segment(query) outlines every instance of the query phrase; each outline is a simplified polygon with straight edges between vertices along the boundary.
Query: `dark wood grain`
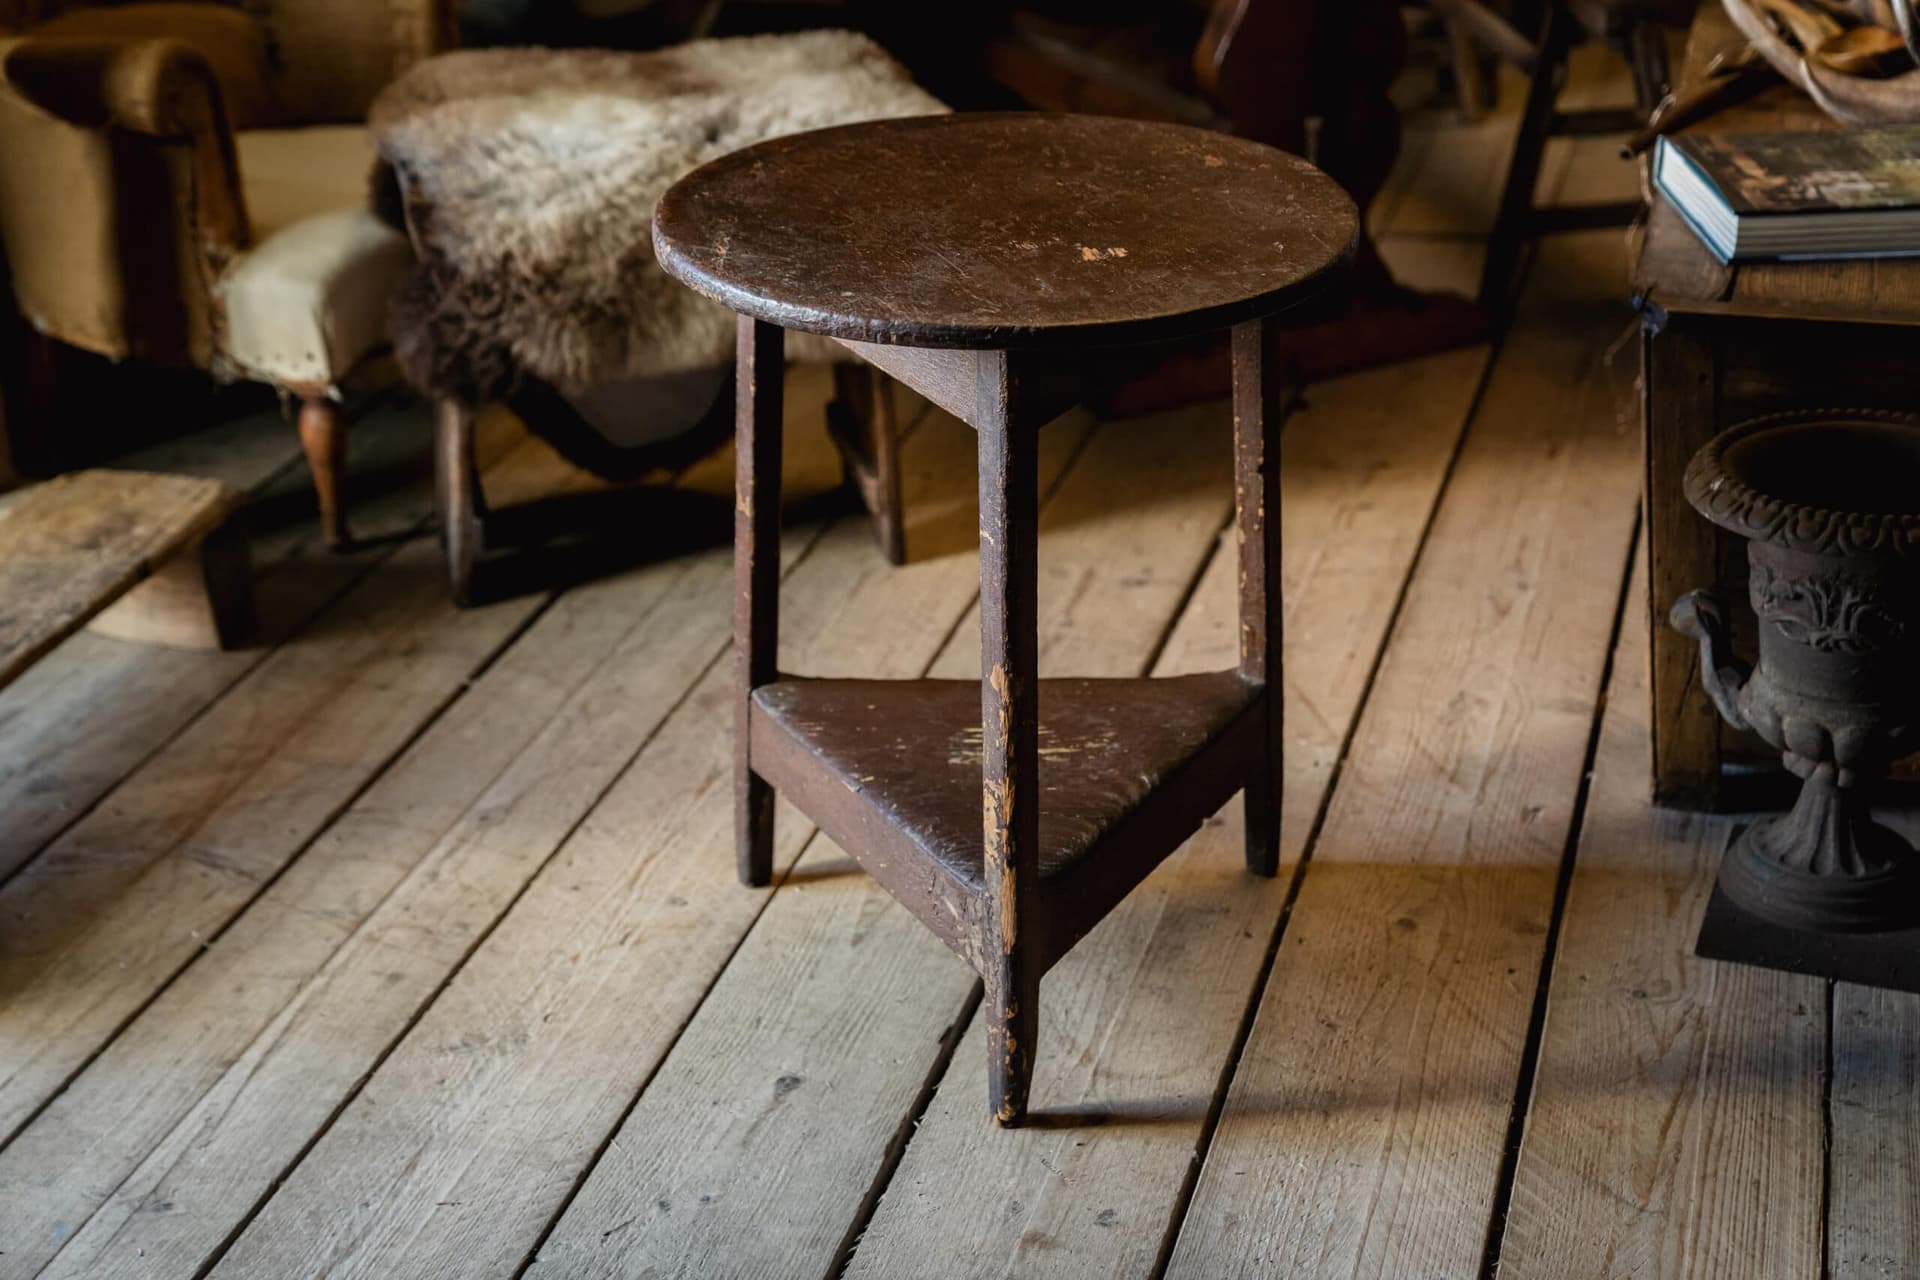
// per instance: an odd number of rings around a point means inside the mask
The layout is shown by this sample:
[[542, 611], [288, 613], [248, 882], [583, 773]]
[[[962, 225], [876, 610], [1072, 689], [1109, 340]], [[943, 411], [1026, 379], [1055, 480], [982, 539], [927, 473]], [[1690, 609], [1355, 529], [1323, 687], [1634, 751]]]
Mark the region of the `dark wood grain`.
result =
[[982, 870], [988, 909], [982, 922], [990, 1109], [997, 1122], [1011, 1127], [1024, 1121], [1033, 1066], [1044, 918], [1038, 909], [1040, 789], [1038, 699], [1038, 505], [1036, 455], [1023, 420], [1017, 363], [1004, 351], [980, 356], [977, 377], [981, 668], [980, 793]]
[[[957, 349], [921, 348], [841, 340], [842, 345], [968, 425], [976, 425], [978, 361], [992, 357], [994, 352]], [[1049, 421], [1081, 400], [1088, 386], [1100, 377], [1102, 366], [1096, 359], [1082, 358], [1084, 352], [1046, 351], [1043, 359], [1027, 359], [1021, 371], [1021, 394], [1024, 418], [1033, 424]]]
[[1353, 250], [1358, 215], [1338, 185], [1296, 157], [1241, 139], [1188, 127], [1109, 118], [1033, 113], [982, 113], [883, 121], [793, 135], [742, 150], [694, 171], [663, 196], [653, 223], [657, 256], [669, 274], [733, 309], [779, 325], [868, 343], [977, 348], [1067, 347], [1169, 338], [1212, 330], [1285, 308], [1311, 295]]
[[1278, 691], [1282, 688], [1280, 462], [1278, 426], [1284, 415], [1281, 378], [1263, 357], [1275, 329], [1270, 321], [1253, 321], [1236, 327], [1232, 335], [1236, 534], [1239, 552], [1239, 668], [1242, 676], [1264, 689], [1260, 704], [1264, 730], [1250, 765], [1245, 792], [1247, 866], [1253, 873], [1269, 877], [1277, 873], [1279, 852], [1283, 700]]
[[735, 741], [736, 838], [739, 879], [749, 886], [763, 886], [771, 881], [773, 845], [773, 791], [752, 767], [749, 749], [750, 698], [756, 688], [777, 678], [780, 499], [781, 494], [784, 332], [742, 314], [738, 321], [737, 353], [734, 648], [736, 671]]
[[827, 407], [828, 432], [842, 456], [843, 474], [868, 511], [881, 552], [891, 565], [906, 563], [906, 553], [898, 456], [898, 430], [891, 379], [884, 372], [865, 362], [842, 362], [833, 366], [835, 398]]
[[[760, 689], [754, 698], [753, 755], [780, 789], [799, 801], [817, 792], [824, 804], [808, 807], [828, 833], [968, 961], [983, 969], [986, 958], [967, 938], [989, 891], [981, 831], [982, 738], [976, 682], [821, 680], [788, 677]], [[1038, 682], [1037, 776], [1040, 796], [1035, 859], [1040, 893], [1050, 916], [1070, 902], [1110, 906], [1241, 785], [1234, 754], [1211, 761], [1211, 745], [1247, 746], [1240, 726], [1261, 724], [1259, 687], [1230, 671], [1151, 679], [1049, 679]], [[1151, 861], [1121, 877], [1115, 866], [1133, 863], [1118, 851], [1119, 834], [1152, 809], [1169, 803], [1162, 785], [1186, 760], [1210, 759], [1188, 784], [1197, 799], [1177, 805], [1187, 829], [1154, 849]], [[1069, 945], [1049, 929], [1047, 955], [1063, 954]], [[803, 790], [802, 773], [825, 780]]]

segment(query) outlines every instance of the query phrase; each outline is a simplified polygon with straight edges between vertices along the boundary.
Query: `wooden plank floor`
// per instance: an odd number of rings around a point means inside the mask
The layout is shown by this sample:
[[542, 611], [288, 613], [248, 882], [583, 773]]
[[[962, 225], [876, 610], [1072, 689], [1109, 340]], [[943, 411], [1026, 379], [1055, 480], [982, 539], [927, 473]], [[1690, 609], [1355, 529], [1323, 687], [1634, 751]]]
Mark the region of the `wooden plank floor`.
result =
[[[794, 810], [779, 810], [775, 887], [748, 891], [732, 878], [725, 548], [462, 613], [446, 603], [420, 475], [368, 496], [363, 526], [394, 535], [344, 557], [315, 546], [293, 434], [277, 422], [230, 425], [138, 460], [256, 488], [258, 582], [272, 642], [239, 654], [182, 654], [78, 635], [0, 698], [0, 1276], [1395, 1277], [1426, 1279], [1920, 1277], [1920, 999], [1696, 961], [1690, 939], [1733, 821], [1648, 808], [1636, 434], [1622, 233], [1597, 231], [1543, 243], [1503, 341], [1313, 386], [1283, 435], [1287, 762], [1281, 877], [1245, 877], [1236, 802], [1205, 827], [1045, 980], [1033, 1126], [1005, 1133], [987, 1123], [978, 981]], [[1217, 405], [1119, 422], [1073, 413], [1043, 434], [1042, 668], [1062, 674], [1171, 674], [1223, 665], [1235, 646], [1227, 416]], [[971, 431], [911, 397], [903, 407], [910, 565], [889, 569], [851, 513], [794, 524], [784, 542], [783, 666], [808, 673], [965, 676], [978, 668]], [[1418, 121], [1375, 223], [1390, 261], [1425, 286], [1472, 284], [1510, 119], [1470, 127]], [[489, 426], [487, 484], [503, 497], [582, 482], [505, 420]], [[792, 374], [788, 483], [803, 496], [838, 478], [818, 420], [825, 378]], [[1603, 143], [1554, 149], [1542, 186], [1588, 198], [1633, 187]], [[388, 402], [361, 458], [397, 478], [424, 457], [418, 408]], [[678, 480], [720, 498], [730, 467], [720, 456]], [[1600, 95], [1618, 87], [1583, 60], [1580, 83]]]

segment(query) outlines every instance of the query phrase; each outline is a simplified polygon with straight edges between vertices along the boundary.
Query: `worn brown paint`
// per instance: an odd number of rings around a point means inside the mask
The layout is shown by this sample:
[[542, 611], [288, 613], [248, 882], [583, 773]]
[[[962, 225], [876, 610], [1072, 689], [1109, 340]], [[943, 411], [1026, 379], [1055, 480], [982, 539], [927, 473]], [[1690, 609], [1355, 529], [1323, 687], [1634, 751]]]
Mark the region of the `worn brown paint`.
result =
[[30, 490], [0, 525], [0, 687], [4, 687], [75, 631], [179, 562], [203, 598], [215, 633], [237, 640], [252, 612], [244, 544], [224, 531], [241, 498], [233, 487], [217, 479], [131, 471], [87, 470], [63, 475]]
[[751, 692], [777, 678], [778, 599], [784, 332], [777, 327], [742, 314], [738, 319], [736, 418], [735, 601], [734, 627], [736, 676], [735, 729], [736, 829], [738, 875], [750, 887], [769, 884], [772, 876], [773, 792], [753, 771], [749, 757]]
[[1245, 850], [1248, 868], [1260, 876], [1276, 875], [1278, 866], [1283, 710], [1279, 610], [1281, 595], [1280, 457], [1278, 428], [1284, 412], [1282, 379], [1264, 357], [1276, 325], [1270, 318], [1237, 325], [1232, 334], [1236, 534], [1239, 558], [1239, 671], [1262, 690], [1260, 709], [1265, 731], [1256, 745], [1245, 788]]
[[[1272, 875], [1277, 854], [1280, 701], [1278, 429], [1284, 394], [1266, 359], [1276, 311], [1313, 295], [1353, 248], [1358, 217], [1338, 187], [1302, 162], [1255, 144], [1187, 128], [1088, 117], [989, 114], [884, 122], [782, 138], [699, 169], [663, 197], [654, 225], [658, 258], [675, 277], [742, 313], [736, 542], [739, 844], [743, 878], [759, 884], [766, 869], [762, 820], [776, 786], [983, 976], [991, 1116], [1005, 1126], [1027, 1114], [1041, 975], [1231, 796], [1247, 790], [1250, 868]], [[1241, 557], [1241, 658], [1236, 670], [1168, 679], [1039, 681], [1037, 670], [1037, 431], [1071, 401], [1090, 347], [1197, 333], [1234, 325], [1237, 540]], [[816, 680], [780, 675], [774, 667], [778, 404], [768, 335], [779, 325], [834, 336], [968, 422], [979, 434], [981, 672], [979, 682]]]
[[991, 350], [978, 355], [974, 422], [978, 433], [981, 666], [982, 781], [984, 870], [993, 902], [990, 962], [983, 973], [987, 988], [990, 1103], [1001, 1123], [1014, 1123], [1025, 1112], [1037, 1022], [1038, 981], [1041, 920], [1037, 900], [1039, 878], [1038, 629], [1037, 557], [1038, 483], [1033, 431], [1041, 424], [1022, 417], [1020, 365], [1008, 352]]
[[[860, 124], [773, 139], [714, 161], [668, 191], [657, 207], [653, 228], [657, 258], [671, 274], [718, 301], [782, 326], [863, 342], [918, 347], [1064, 350], [1192, 335], [1282, 310], [1311, 296], [1352, 249], [1358, 221], [1347, 194], [1306, 162], [1260, 144], [1200, 129], [1134, 120], [1026, 112], [961, 114]], [[1126, 248], [1127, 253], [1083, 261], [1082, 246]]]

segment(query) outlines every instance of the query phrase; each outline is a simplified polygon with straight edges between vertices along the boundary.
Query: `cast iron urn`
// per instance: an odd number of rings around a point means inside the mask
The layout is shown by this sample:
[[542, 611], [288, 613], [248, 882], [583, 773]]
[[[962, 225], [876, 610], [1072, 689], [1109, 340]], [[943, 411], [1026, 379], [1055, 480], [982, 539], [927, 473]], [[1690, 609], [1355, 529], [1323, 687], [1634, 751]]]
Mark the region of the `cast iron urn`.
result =
[[1914, 750], [1920, 692], [1920, 421], [1904, 415], [1830, 411], [1754, 419], [1719, 434], [1692, 458], [1684, 477], [1685, 497], [1707, 519], [1747, 540], [1750, 602], [1758, 622], [1758, 663], [1751, 671], [1733, 655], [1724, 607], [1707, 591], [1691, 591], [1673, 606], [1671, 624], [1700, 643], [1703, 684], [1723, 718], [1736, 728], [1750, 728], [1781, 753], [1784, 766], [1804, 781], [1792, 811], [1752, 823], [1739, 835], [1723, 861], [1719, 888], [1741, 909], [1790, 928], [1840, 932], [1898, 929], [1920, 922], [1920, 859], [1902, 837], [1873, 819], [1867, 795], [1892, 762]]

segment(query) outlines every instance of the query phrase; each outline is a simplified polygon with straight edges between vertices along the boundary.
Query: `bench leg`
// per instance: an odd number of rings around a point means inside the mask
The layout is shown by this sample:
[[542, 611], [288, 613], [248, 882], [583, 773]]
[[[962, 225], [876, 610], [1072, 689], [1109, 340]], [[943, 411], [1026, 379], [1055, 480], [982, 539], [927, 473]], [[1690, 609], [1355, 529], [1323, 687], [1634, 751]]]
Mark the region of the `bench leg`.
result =
[[298, 421], [299, 433], [313, 479], [323, 536], [329, 546], [337, 549], [347, 546], [350, 540], [343, 509], [343, 477], [346, 449], [345, 424], [337, 404], [323, 393], [302, 395]]
[[257, 629], [252, 592], [248, 545], [238, 527], [230, 521], [179, 553], [91, 621], [89, 631], [132, 642], [190, 649], [233, 649], [247, 644]]

